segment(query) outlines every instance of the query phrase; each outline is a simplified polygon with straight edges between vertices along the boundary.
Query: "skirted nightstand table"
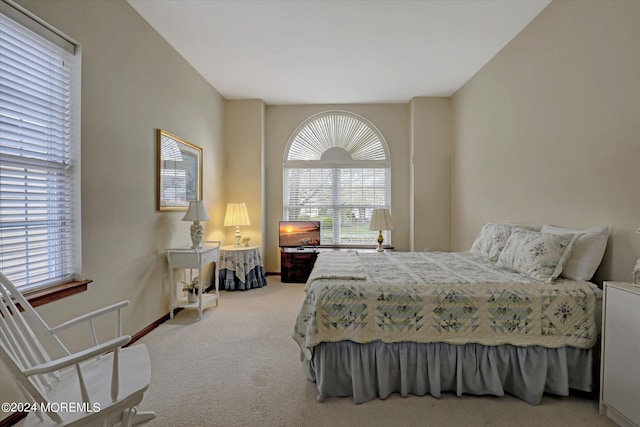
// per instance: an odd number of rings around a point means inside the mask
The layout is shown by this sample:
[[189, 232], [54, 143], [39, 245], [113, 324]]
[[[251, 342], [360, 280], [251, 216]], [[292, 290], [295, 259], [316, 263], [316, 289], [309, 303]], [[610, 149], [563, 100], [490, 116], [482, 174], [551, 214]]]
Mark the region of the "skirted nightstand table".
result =
[[219, 272], [219, 287], [223, 290], [247, 290], [262, 287], [267, 285], [264, 269], [258, 246], [241, 247], [229, 245], [220, 247]]

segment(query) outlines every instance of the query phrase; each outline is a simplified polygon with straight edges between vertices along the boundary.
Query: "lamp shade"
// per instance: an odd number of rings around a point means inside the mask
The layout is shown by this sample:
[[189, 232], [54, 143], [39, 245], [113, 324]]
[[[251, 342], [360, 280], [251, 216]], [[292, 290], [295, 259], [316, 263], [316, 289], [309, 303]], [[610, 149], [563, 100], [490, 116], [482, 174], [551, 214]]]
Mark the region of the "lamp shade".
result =
[[190, 201], [188, 209], [185, 215], [182, 219], [182, 221], [206, 221], [211, 220], [207, 213], [202, 201]]
[[370, 223], [369, 230], [392, 230], [393, 226], [391, 214], [389, 208], [378, 208], [373, 210]]
[[245, 203], [228, 203], [227, 206], [224, 221], [224, 226], [241, 226], [250, 225], [250, 222]]

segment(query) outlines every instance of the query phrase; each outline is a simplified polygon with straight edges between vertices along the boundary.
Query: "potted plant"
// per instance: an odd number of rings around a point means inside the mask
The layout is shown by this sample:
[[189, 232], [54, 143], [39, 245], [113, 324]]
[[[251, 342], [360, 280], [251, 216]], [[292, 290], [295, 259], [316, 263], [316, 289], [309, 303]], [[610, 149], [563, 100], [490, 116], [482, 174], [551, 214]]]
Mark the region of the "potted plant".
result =
[[182, 281], [181, 283], [183, 284], [182, 290], [187, 293], [187, 298], [189, 303], [193, 303], [197, 302], [198, 293], [200, 292], [200, 288], [199, 277], [195, 276], [190, 282], [186, 282]]

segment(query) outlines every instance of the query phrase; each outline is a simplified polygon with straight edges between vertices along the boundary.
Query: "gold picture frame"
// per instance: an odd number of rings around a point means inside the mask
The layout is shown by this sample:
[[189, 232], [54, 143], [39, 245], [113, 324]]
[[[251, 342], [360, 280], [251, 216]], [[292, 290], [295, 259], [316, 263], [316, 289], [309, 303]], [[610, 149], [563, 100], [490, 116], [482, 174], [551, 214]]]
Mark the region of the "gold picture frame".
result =
[[187, 210], [190, 201], [197, 200], [202, 200], [202, 184], [203, 180], [202, 175], [203, 163], [202, 157], [203, 149], [185, 140], [162, 129], [157, 129], [157, 209], [161, 211], [176, 211]]

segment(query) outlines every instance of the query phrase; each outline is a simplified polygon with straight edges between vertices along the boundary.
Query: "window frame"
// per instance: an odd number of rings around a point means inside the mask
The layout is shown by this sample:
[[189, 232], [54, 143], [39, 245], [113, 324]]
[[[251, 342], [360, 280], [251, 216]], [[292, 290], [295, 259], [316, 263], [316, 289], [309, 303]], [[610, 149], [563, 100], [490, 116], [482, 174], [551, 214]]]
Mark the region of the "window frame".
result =
[[[365, 169], [369, 170], [384, 169], [386, 175], [384, 179], [384, 202], [378, 205], [374, 202], [371, 206], [353, 207], [353, 209], [368, 209], [367, 232], [362, 234], [361, 241], [356, 243], [343, 242], [341, 238], [340, 225], [342, 225], [340, 209], [343, 205], [333, 203], [325, 208], [332, 209], [332, 244], [321, 241], [321, 246], [346, 247], [374, 246], [378, 231], [368, 231], [371, 212], [375, 208], [389, 208], [391, 199], [391, 165], [387, 143], [380, 131], [369, 121], [363, 117], [348, 111], [336, 110], [329, 110], [314, 115], [308, 118], [297, 127], [290, 138], [284, 153], [283, 170], [283, 220], [293, 220], [289, 214], [291, 207], [289, 195], [291, 190], [288, 175], [290, 170], [299, 170], [324, 169], [332, 171], [335, 177], [341, 170], [360, 169]], [[294, 148], [297, 137], [315, 122], [329, 116], [335, 116], [356, 121], [370, 132], [369, 138], [375, 138], [369, 142], [377, 151], [374, 155], [361, 154], [355, 159], [341, 158], [332, 156], [325, 160], [322, 155], [334, 147], [344, 148], [346, 141], [342, 145], [325, 141], [322, 147], [315, 147], [310, 150], [307, 157], [316, 157], [312, 159], [299, 159], [305, 155], [300, 154], [300, 147]], [[332, 179], [332, 200], [335, 201], [340, 191], [340, 181]], [[391, 245], [391, 231], [382, 231], [387, 246]], [[296, 159], [290, 159], [293, 148], [295, 155]], [[304, 138], [306, 143], [310, 145], [307, 134]], [[339, 227], [333, 226], [337, 219]], [[310, 151], [316, 151], [313, 155]], [[371, 242], [368, 246], [365, 242]], [[315, 209], [315, 205], [310, 208]]]
[[69, 134], [68, 154], [71, 164], [67, 167], [69, 180], [65, 187], [70, 193], [70, 206], [68, 218], [70, 225], [69, 241], [71, 264], [70, 273], [36, 284], [25, 284], [18, 286], [25, 296], [39, 305], [86, 290], [88, 284], [92, 280], [82, 280], [81, 215], [81, 168], [80, 164], [81, 106], [81, 77], [82, 49], [78, 43], [16, 3], [12, 0], [0, 0], [0, 14], [17, 25], [36, 35], [37, 38], [44, 40], [40, 45], [45, 46], [53, 45], [58, 49], [65, 51], [71, 56], [69, 71], [70, 75], [69, 124], [66, 130]]

